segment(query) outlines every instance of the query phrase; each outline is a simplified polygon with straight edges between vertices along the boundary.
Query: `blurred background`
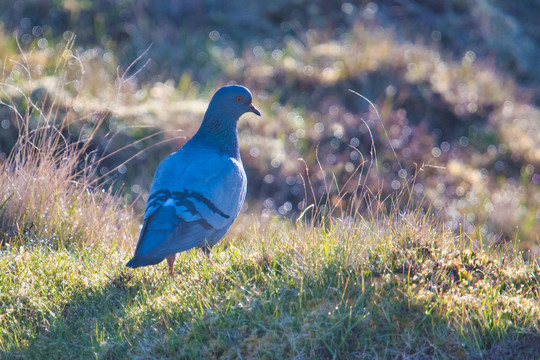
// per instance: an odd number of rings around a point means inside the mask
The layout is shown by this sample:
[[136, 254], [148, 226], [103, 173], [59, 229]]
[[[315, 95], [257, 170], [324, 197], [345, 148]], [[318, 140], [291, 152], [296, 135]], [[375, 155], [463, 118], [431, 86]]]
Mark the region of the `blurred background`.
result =
[[[323, 199], [340, 211], [356, 193], [367, 191], [404, 200], [403, 206], [420, 205], [441, 215], [449, 227], [474, 239], [495, 243], [515, 240], [524, 248], [540, 254], [540, 21], [539, 0], [369, 1], [276, 0], [271, 2], [202, 0], [198, 1], [104, 0], [0, 0], [0, 77], [5, 86], [0, 98], [25, 102], [12, 87], [30, 92], [32, 100], [54, 104], [58, 118], [73, 117], [68, 134], [73, 139], [92, 137], [92, 154], [102, 158], [96, 175], [119, 192], [142, 214], [153, 172], [163, 158], [180, 147], [197, 130], [211, 95], [218, 87], [231, 83], [245, 84], [253, 91], [255, 104], [263, 113], [263, 117], [244, 115], [239, 124], [242, 156], [249, 180], [248, 200], [244, 212], [264, 221], [277, 214], [295, 219], [310, 204]], [[10, 107], [0, 106], [0, 157], [5, 160], [17, 138], [17, 119]], [[347, 90], [352, 89], [374, 102], [382, 121], [367, 101]], [[95, 137], [90, 134], [99, 117], [105, 119]], [[59, 72], [58, 65], [63, 59], [66, 65]]]

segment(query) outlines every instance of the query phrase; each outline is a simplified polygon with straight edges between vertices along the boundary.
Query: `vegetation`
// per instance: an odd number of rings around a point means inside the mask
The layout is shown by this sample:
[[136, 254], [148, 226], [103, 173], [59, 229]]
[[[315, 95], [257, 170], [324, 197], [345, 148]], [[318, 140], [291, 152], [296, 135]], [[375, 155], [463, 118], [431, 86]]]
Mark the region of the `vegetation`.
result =
[[[179, 147], [195, 131], [208, 98], [217, 87], [231, 81], [247, 84], [257, 96], [256, 102], [264, 112], [264, 118], [246, 117], [240, 124], [242, 152], [250, 181], [250, 211], [268, 219], [277, 214], [295, 218], [303, 211], [305, 168], [309, 170], [316, 198], [325, 197], [324, 174], [331, 171], [341, 185], [362, 165], [366, 171], [373, 138], [381, 165], [365, 185], [377, 193], [381, 179], [385, 196], [404, 189], [413, 177], [416, 185], [411, 194], [417, 201], [437, 209], [456, 233], [462, 231], [472, 238], [493, 243], [519, 241], [521, 249], [537, 252], [540, 217], [540, 164], [537, 120], [540, 113], [539, 80], [535, 68], [540, 48], [535, 13], [538, 5], [533, 1], [510, 3], [502, 1], [451, 1], [441, 4], [385, 1], [374, 3], [276, 2], [271, 5], [210, 1], [179, 5], [146, 1], [123, 1], [113, 8], [108, 1], [59, 1], [33, 6], [31, 1], [18, 1], [0, 15], [5, 30], [0, 38], [3, 77], [8, 84], [39, 94], [48, 93], [58, 101], [62, 113], [74, 104], [80, 118], [106, 115], [91, 150], [110, 157], [100, 162], [98, 172], [113, 178], [118, 186], [125, 183], [124, 194], [129, 202], [137, 198], [136, 209], [140, 213], [157, 161]], [[16, 132], [11, 113], [0, 108], [0, 118], [6, 120], [0, 134], [2, 152], [9, 154]], [[386, 131], [368, 104], [347, 90], [354, 90], [371, 99], [380, 110]], [[56, 71], [59, 57], [68, 59], [67, 78], [58, 78]], [[71, 131], [76, 136], [92, 127], [81, 120]], [[63, 52], [75, 34], [76, 38], [68, 52]], [[164, 140], [165, 144], [141, 151]], [[117, 68], [128, 69], [122, 77]], [[143, 57], [133, 65], [128, 65], [139, 56]], [[17, 48], [16, 37], [24, 54]]]
[[277, 223], [264, 230], [253, 226], [216, 249], [210, 258], [195, 250], [180, 255], [174, 278], [169, 278], [164, 265], [132, 271], [123, 267], [130, 255], [115, 248], [101, 245], [89, 248], [69, 247], [58, 249], [28, 245], [5, 247], [0, 262], [1, 305], [3, 310], [0, 343], [5, 358], [135, 358], [396, 358], [514, 358], [531, 359], [540, 357], [539, 263], [526, 261], [518, 254], [471, 247], [433, 223], [433, 219], [415, 214], [404, 214], [395, 218], [361, 220], [348, 224], [334, 219], [324, 227]]
[[[278, 1], [268, 5], [207, 1], [175, 7], [170, 3], [122, 1], [114, 8], [106, 1], [60, 1], [35, 3], [19, 0], [0, 13], [0, 80], [0, 358], [421, 358], [540, 358], [540, 274], [539, 251], [540, 214], [539, 99], [536, 65], [538, 37], [534, 2], [510, 7], [506, 2], [454, 1], [441, 5], [410, 2], [344, 3]], [[249, 180], [248, 202], [234, 227], [208, 258], [196, 250], [181, 254], [172, 279], [163, 265], [133, 270], [124, 267], [134, 248], [141, 212], [155, 165], [195, 132], [213, 89], [230, 81], [244, 83], [252, 89], [264, 118], [244, 117], [240, 123], [241, 149]], [[473, 30], [465, 38], [451, 35], [452, 29], [461, 31], [465, 23]], [[496, 41], [489, 37], [491, 29], [506, 29]], [[428, 14], [434, 20], [427, 26], [419, 20]]]

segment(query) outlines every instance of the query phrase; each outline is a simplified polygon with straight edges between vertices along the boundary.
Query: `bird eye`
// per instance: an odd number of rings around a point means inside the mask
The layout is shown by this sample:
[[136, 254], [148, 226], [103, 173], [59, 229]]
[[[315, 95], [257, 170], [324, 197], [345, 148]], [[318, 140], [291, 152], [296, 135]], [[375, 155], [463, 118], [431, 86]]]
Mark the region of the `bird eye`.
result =
[[236, 99], [236, 101], [240, 103], [241, 101], [242, 103], [243, 98], [242, 100], [242, 96], [237, 96]]

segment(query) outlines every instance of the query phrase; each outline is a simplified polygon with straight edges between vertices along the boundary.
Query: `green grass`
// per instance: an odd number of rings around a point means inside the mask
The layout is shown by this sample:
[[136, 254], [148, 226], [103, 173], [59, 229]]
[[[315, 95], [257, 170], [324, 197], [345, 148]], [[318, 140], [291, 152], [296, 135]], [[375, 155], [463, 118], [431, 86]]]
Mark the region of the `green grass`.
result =
[[334, 220], [325, 228], [280, 223], [263, 230], [253, 227], [231, 241], [217, 247], [209, 260], [199, 251], [184, 252], [177, 261], [174, 278], [168, 277], [165, 265], [132, 270], [123, 267], [130, 254], [118, 248], [97, 245], [90, 247], [71, 246], [59, 248], [43, 245], [4, 246], [0, 259], [0, 349], [4, 358], [338, 358], [459, 358], [489, 356], [498, 358], [510, 353], [515, 358], [538, 358], [540, 354], [539, 266], [537, 262], [525, 262], [518, 253], [499, 253], [489, 250], [473, 250], [423, 219], [389, 220], [384, 224], [361, 222], [353, 226]]
[[[266, 214], [270, 220], [248, 220], [245, 214], [208, 259], [199, 251], [184, 252], [177, 260], [174, 278], [168, 276], [165, 264], [133, 270], [124, 267], [133, 250], [137, 223], [131, 207], [123, 205], [124, 199], [104, 189], [111, 184], [98, 182], [100, 161], [90, 144], [108, 116], [97, 111], [88, 116], [77, 112], [75, 102], [84, 96], [74, 91], [74, 99], [55, 94], [38, 101], [30, 90], [1, 81], [2, 100], [19, 132], [15, 148], [0, 166], [0, 358], [109, 358], [204, 359], [225, 358], [312, 358], [316, 359], [431, 358], [540, 358], [540, 266], [537, 260], [519, 251], [518, 241], [508, 247], [485, 246], [481, 233], [472, 241], [464, 231], [459, 236], [449, 230], [449, 224], [415, 209], [411, 198], [407, 206], [411, 213], [399, 208], [397, 199], [389, 210], [372, 198], [382, 197], [357, 188], [362, 182], [351, 181], [352, 191], [334, 177], [329, 186], [323, 173], [322, 179], [334, 211], [312, 223], [307, 215], [296, 224]], [[62, 91], [71, 89], [69, 57], [57, 66]], [[337, 214], [341, 207], [349, 208], [359, 205], [352, 218]], [[69, 132], [74, 121], [85, 125], [78, 135]], [[353, 200], [347, 205], [341, 204], [347, 190]], [[303, 185], [314, 195], [310, 176]], [[453, 172], [471, 175], [463, 166]], [[169, 87], [155, 85], [167, 95]], [[260, 139], [276, 138], [271, 132]], [[309, 153], [317, 163], [316, 150]], [[32, 64], [21, 64], [22, 71]], [[316, 213], [325, 214], [321, 205]], [[377, 185], [384, 180], [376, 176]]]

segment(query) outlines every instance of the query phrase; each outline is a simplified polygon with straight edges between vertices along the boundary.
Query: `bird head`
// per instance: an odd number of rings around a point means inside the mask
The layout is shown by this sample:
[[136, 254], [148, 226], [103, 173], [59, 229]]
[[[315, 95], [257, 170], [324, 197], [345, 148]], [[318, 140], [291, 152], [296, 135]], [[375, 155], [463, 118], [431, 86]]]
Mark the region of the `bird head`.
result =
[[246, 87], [239, 85], [229, 85], [221, 88], [215, 93], [210, 103], [209, 108], [222, 113], [227, 113], [237, 119], [246, 112], [251, 112], [259, 116], [261, 115], [260, 111], [252, 104], [252, 96], [250, 91]]

